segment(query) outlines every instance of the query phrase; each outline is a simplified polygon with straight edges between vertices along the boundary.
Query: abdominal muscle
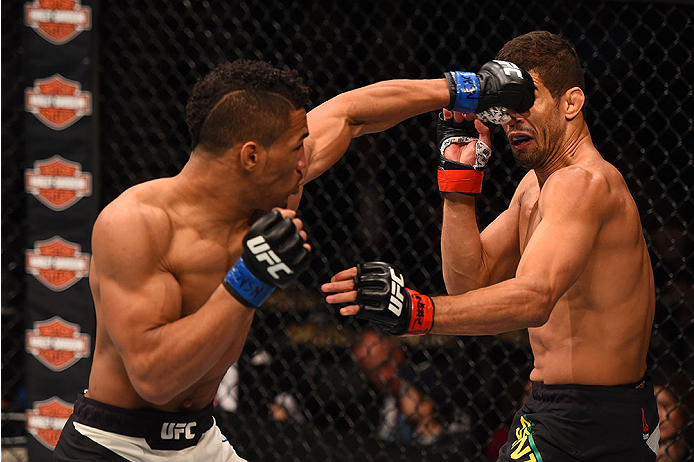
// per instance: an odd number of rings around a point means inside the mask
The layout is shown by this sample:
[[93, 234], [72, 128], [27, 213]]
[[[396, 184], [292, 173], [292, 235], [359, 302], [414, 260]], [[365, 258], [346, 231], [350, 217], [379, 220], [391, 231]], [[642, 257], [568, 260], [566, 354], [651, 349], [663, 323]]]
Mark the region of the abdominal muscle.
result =
[[530, 375], [530, 380], [550, 385], [569, 384], [598, 385], [619, 385], [637, 382], [645, 373], [645, 354], [647, 346], [648, 333], [640, 329], [626, 326], [627, 322], [617, 324], [613, 321], [615, 314], [624, 311], [618, 307], [613, 307], [606, 313], [600, 309], [574, 306], [562, 297], [555, 307], [548, 322], [541, 327], [529, 329], [529, 337], [534, 357], [534, 367]]

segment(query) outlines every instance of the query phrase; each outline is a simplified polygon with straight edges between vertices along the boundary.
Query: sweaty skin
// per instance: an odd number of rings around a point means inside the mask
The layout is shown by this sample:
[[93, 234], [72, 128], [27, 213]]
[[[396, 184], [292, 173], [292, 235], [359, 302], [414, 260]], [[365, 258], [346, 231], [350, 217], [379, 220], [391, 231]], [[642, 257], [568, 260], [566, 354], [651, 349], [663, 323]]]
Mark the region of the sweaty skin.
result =
[[[529, 379], [547, 384], [576, 384], [613, 385], [637, 382], [646, 372], [646, 356], [655, 306], [653, 274], [637, 208], [622, 176], [594, 147], [581, 111], [584, 101], [583, 91], [575, 87], [555, 101], [536, 73], [530, 72], [536, 84], [536, 104], [523, 115], [510, 110], [513, 120], [503, 126], [517, 162], [530, 169], [519, 185], [508, 208], [481, 233], [477, 229], [474, 197], [448, 193], [444, 202], [442, 245], [444, 279], [450, 296], [433, 297], [436, 308], [432, 333], [458, 335], [487, 335], [527, 328], [534, 357], [534, 366]], [[322, 287], [324, 292], [340, 292], [325, 298], [330, 303], [348, 303], [355, 299], [352, 279], [357, 269], [351, 268], [336, 275]], [[466, 155], [451, 145], [445, 154], [454, 160]], [[341, 308], [342, 315], [357, 314], [358, 306], [351, 305]]]
[[124, 408], [151, 408], [166, 411], [199, 410], [210, 404], [227, 369], [239, 359], [255, 312], [242, 305], [221, 286], [222, 278], [242, 253], [242, 239], [252, 223], [274, 207], [285, 207], [281, 215], [291, 217], [304, 240], [307, 236], [293, 210], [298, 205], [303, 185], [337, 162], [355, 136], [384, 130], [407, 118], [448, 105], [449, 91], [444, 79], [432, 80], [383, 82], [341, 94], [306, 114], [303, 108], [292, 113], [289, 130], [269, 148], [252, 141], [234, 146], [218, 158], [197, 148], [178, 176], [149, 181], [128, 189], [102, 211], [93, 227], [90, 284], [96, 308], [97, 326], [93, 362], [86, 397]]

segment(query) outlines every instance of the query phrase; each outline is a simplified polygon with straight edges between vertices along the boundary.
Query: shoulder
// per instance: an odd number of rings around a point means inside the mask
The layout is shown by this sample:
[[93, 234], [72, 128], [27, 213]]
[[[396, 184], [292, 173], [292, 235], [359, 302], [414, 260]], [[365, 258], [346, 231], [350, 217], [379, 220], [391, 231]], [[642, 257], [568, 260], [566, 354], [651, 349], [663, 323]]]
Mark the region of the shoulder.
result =
[[171, 240], [172, 230], [171, 221], [167, 212], [154, 198], [151, 191], [146, 188], [150, 186], [140, 187], [136, 186], [126, 191], [104, 208], [97, 218], [93, 228], [92, 239], [93, 253], [96, 260], [105, 259], [126, 260], [130, 258], [141, 260], [162, 255]]
[[601, 216], [609, 210], [611, 201], [611, 191], [614, 181], [613, 174], [603, 165], [596, 166], [575, 165], [562, 168], [550, 175], [543, 187], [540, 196], [540, 210], [554, 211], [559, 208], [570, 214], [578, 215], [587, 214], [597, 217]]
[[547, 180], [544, 187], [549, 191], [559, 192], [578, 188], [577, 192], [581, 192], [589, 193], [595, 191], [601, 191], [607, 186], [606, 179], [606, 175], [603, 169], [599, 169], [576, 165], [562, 168], [553, 173]]
[[107, 231], [112, 232], [136, 230], [144, 227], [153, 231], [161, 231], [165, 228], [170, 228], [170, 222], [168, 214], [163, 206], [157, 200], [158, 188], [146, 183], [130, 188], [124, 192], [104, 208], [97, 218], [95, 225], [95, 231]]

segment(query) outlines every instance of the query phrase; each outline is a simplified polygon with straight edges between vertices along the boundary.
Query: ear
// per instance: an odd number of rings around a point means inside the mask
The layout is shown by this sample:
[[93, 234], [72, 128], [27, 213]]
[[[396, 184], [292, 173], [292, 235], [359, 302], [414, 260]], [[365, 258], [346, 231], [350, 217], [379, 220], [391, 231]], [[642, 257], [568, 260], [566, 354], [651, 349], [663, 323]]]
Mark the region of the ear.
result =
[[239, 158], [241, 165], [244, 170], [251, 171], [255, 169], [259, 163], [261, 159], [264, 154], [264, 150], [257, 142], [253, 141], [249, 141], [244, 143], [240, 151]]
[[567, 120], [573, 120], [577, 115], [581, 113], [585, 100], [585, 95], [582, 90], [578, 87], [573, 87], [566, 91], [564, 95], [563, 101], [565, 110], [565, 116]]

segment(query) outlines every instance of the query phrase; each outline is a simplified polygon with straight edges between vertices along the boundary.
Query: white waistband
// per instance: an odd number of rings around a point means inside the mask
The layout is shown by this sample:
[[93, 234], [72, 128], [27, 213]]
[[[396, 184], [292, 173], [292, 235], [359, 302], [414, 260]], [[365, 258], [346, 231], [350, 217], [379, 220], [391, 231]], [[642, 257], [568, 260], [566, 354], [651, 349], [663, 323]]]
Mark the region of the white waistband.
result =
[[179, 450], [152, 450], [143, 438], [126, 436], [106, 431], [75, 422], [73, 422], [76, 430], [84, 436], [89, 438], [98, 444], [107, 448], [122, 457], [133, 462], [205, 462], [211, 460], [229, 462], [247, 462], [237, 455], [234, 449], [215, 424], [203, 434], [197, 446]]

